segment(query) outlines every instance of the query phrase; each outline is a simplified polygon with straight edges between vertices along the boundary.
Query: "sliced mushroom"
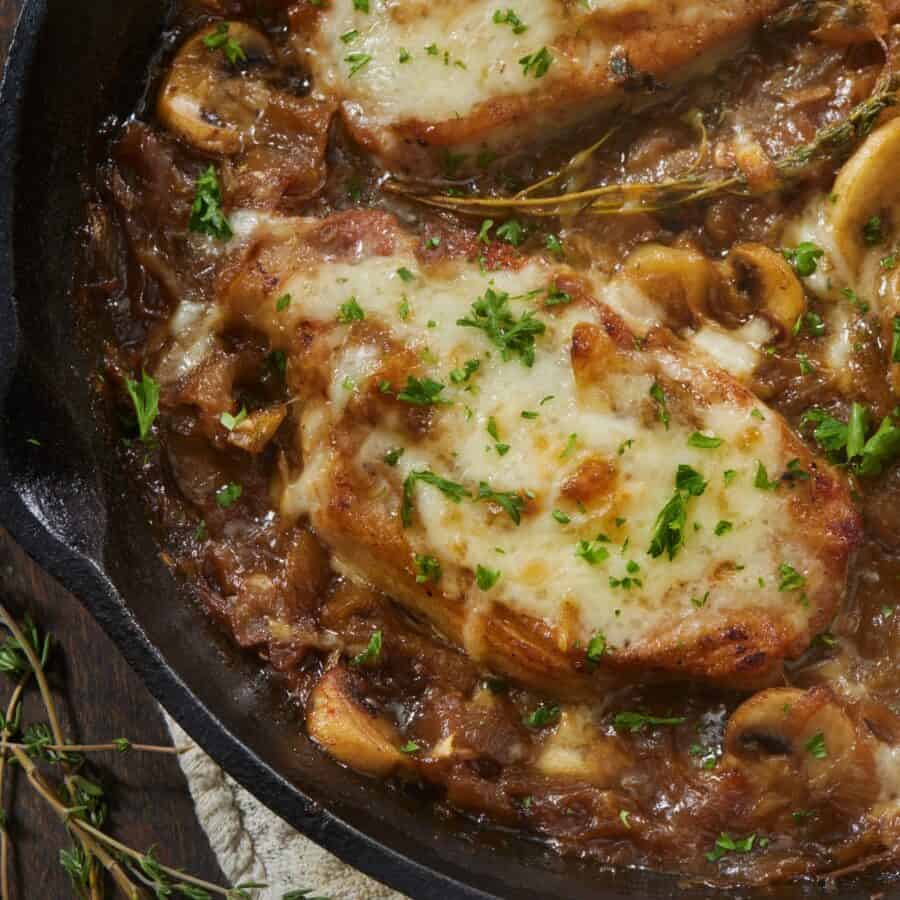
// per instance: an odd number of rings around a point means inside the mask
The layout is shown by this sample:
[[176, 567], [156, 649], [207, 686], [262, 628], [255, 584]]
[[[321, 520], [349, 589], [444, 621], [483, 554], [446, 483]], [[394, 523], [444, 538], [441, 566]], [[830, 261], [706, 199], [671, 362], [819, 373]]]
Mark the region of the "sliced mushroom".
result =
[[791, 267], [782, 255], [761, 244], [744, 243], [733, 246], [724, 265], [723, 289], [718, 298], [716, 317], [728, 327], [737, 327], [756, 315], [762, 315], [778, 328], [782, 338], [788, 337], [799, 316], [805, 311], [806, 301], [803, 289]]
[[827, 688], [818, 687], [807, 691], [794, 688], [774, 688], [760, 692], [741, 705], [731, 717], [726, 732], [724, 766], [741, 771], [757, 794], [755, 815], [763, 818], [784, 811], [812, 806], [830, 805], [845, 813], [858, 814], [869, 808], [877, 798], [879, 787], [875, 774], [874, 741], [868, 729], [856, 723]]
[[[240, 151], [256, 123], [267, 107], [270, 88], [263, 82], [246, 74], [275, 67], [275, 56], [271, 44], [261, 32], [241, 22], [230, 22], [205, 28], [193, 35], [180, 49], [159, 94], [157, 112], [164, 125], [200, 151], [220, 155], [231, 155]], [[232, 62], [225, 46], [209, 47], [205, 41], [216, 36], [227, 26], [227, 40], [240, 48], [240, 58]]]
[[286, 416], [286, 408], [283, 404], [275, 407], [259, 410], [250, 414], [230, 431], [228, 435], [228, 442], [234, 446], [254, 455], [262, 452], [274, 436]]
[[364, 705], [356, 696], [353, 676], [345, 667], [337, 666], [325, 673], [311, 693], [307, 711], [307, 730], [310, 736], [328, 752], [341, 762], [360, 772], [378, 777], [386, 777], [409, 765], [409, 759], [398, 749], [401, 743], [399, 734], [391, 723]]
[[715, 269], [708, 259], [696, 250], [669, 247], [658, 244], [647, 244], [639, 247], [628, 257], [624, 269], [626, 274], [664, 313], [665, 324], [677, 332], [686, 327], [696, 327], [708, 313], [710, 295], [714, 288], [716, 277]]
[[835, 241], [851, 276], [857, 274], [869, 249], [864, 231], [867, 222], [893, 209], [900, 199], [900, 182], [896, 177], [900, 164], [900, 119], [893, 119], [873, 133], [843, 166], [835, 182], [832, 194], [833, 202], [827, 205], [827, 213], [834, 232]]

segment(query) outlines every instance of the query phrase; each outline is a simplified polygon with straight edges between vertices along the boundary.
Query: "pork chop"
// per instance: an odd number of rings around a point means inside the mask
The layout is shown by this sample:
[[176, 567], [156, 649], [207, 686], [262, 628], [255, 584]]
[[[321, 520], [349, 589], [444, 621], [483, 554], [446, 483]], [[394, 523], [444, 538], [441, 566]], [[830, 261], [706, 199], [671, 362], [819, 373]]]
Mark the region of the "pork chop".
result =
[[590, 690], [603, 673], [630, 678], [659, 674], [735, 685], [775, 679], [784, 659], [798, 656], [829, 623], [844, 591], [849, 555], [860, 527], [845, 479], [807, 449], [779, 416], [729, 375], [660, 326], [638, 339], [603, 298], [603, 289], [551, 259], [518, 257], [492, 266], [492, 247], [478, 261], [469, 246], [411, 236], [387, 213], [357, 210], [319, 221], [278, 219], [255, 226], [246, 256], [219, 286], [222, 322], [262, 332], [285, 358], [303, 464], [292, 468], [285, 462], [276, 492], [285, 518], [307, 516], [345, 574], [381, 589], [486, 666], [560, 694]]
[[602, 112], [705, 71], [735, 49], [755, 27], [785, 4], [784, 0], [720, 0], [714, 4], [700, 0], [602, 0], [523, 0], [513, 8], [472, 0], [446, 4], [385, 0], [334, 0], [326, 5], [298, 4], [293, 17], [296, 47], [307, 59], [319, 91], [342, 103], [343, 116], [356, 139], [392, 167], [420, 171], [437, 161], [452, 175], [498, 155], [504, 156]]

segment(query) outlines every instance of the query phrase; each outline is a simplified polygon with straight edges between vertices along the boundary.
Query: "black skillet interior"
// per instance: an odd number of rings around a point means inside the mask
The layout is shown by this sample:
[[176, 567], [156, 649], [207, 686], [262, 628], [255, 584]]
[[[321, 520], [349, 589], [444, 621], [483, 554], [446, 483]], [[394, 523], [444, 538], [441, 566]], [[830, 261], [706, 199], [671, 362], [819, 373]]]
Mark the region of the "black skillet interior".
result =
[[[3, 85], [0, 121], [3, 167], [0, 177], [0, 418], [0, 518], [31, 555], [86, 604], [164, 705], [223, 767], [286, 820], [350, 863], [416, 898], [536, 898], [713, 897], [718, 891], [678, 887], [673, 879], [648, 873], [602, 869], [588, 862], [561, 859], [538, 844], [435, 815], [428, 799], [366, 780], [336, 765], [312, 746], [252, 661], [227, 648], [156, 555], [149, 526], [90, 407], [89, 383], [93, 357], [77, 340], [69, 291], [83, 203], [82, 184], [94, 135], [109, 115], [126, 115], [140, 97], [144, 74], [166, 23], [166, 0], [29, 0], [22, 16]], [[865, 899], [888, 882], [870, 876], [866, 882], [841, 884], [840, 897]], [[792, 886], [764, 894], [768, 897], [820, 896], [820, 888]]]

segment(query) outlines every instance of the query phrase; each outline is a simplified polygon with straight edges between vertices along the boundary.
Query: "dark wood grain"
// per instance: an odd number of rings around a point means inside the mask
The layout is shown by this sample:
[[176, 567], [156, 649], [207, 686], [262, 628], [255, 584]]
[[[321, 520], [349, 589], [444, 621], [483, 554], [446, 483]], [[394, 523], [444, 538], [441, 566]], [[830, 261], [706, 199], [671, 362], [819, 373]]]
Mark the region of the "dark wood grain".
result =
[[[168, 734], [154, 700], [81, 604], [32, 563], [5, 532], [0, 529], [0, 598], [15, 616], [29, 611], [36, 620], [52, 631], [61, 646], [50, 666], [51, 684], [58, 697], [67, 733], [73, 740], [89, 742], [123, 736], [140, 743], [169, 744]], [[142, 850], [158, 843], [163, 861], [191, 870], [196, 876], [219, 882], [222, 877], [207, 841], [197, 821], [185, 781], [176, 760], [166, 756], [130, 753], [98, 756], [111, 802], [111, 830], [123, 841]], [[59, 850], [69, 843], [58, 819], [20, 778], [7, 786], [5, 801], [13, 843], [11, 897], [21, 900], [61, 900], [71, 895], [68, 879], [58, 863]], [[23, 0], [0, 0], [0, 61], [4, 60], [15, 16]], [[46, 719], [35, 697], [28, 698], [24, 720]], [[4, 709], [11, 687], [6, 681], [0, 682], [0, 701]]]

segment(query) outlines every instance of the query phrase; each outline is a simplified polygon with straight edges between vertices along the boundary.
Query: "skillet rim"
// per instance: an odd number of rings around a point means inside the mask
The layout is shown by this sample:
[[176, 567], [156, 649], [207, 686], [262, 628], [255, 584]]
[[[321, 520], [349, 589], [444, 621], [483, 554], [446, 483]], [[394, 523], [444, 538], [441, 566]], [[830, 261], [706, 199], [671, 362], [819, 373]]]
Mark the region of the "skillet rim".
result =
[[0, 157], [6, 164], [0, 167], [0, 523], [35, 562], [77, 598], [107, 634], [153, 696], [217, 764], [282, 819], [346, 863], [385, 884], [412, 896], [434, 896], [436, 890], [448, 900], [502, 900], [496, 895], [482, 892], [396, 851], [338, 817], [313, 800], [294, 783], [283, 777], [226, 728], [216, 714], [195, 695], [147, 636], [108, 576], [91, 560], [53, 535], [30, 509], [10, 477], [3, 414], [22, 348], [16, 306], [14, 228], [18, 149], [28, 81], [39, 37], [48, 19], [48, 0], [24, 0], [13, 32], [0, 84]]
[[[3, 416], [15, 374], [25, 363], [16, 308], [15, 279], [15, 202], [19, 151], [29, 96], [27, 90], [42, 32], [48, 25], [54, 0], [23, 0], [0, 83], [0, 188], [0, 523], [35, 561], [77, 597], [110, 638], [153, 695], [219, 765], [264, 804], [300, 832], [353, 867], [412, 897], [446, 900], [511, 900], [521, 887], [529, 897], [534, 896], [525, 880], [515, 887], [513, 881], [501, 878], [495, 893], [482, 890], [379, 841], [372, 831], [358, 829], [316, 801], [265, 761], [227, 727], [210, 706], [200, 700], [147, 635], [103, 568], [53, 533], [29, 507], [26, 486], [15, 484], [7, 456], [10, 444]], [[597, 871], [612, 877], [594, 889], [597, 897], [682, 896], [676, 874], [600, 866]], [[790, 898], [812, 897], [803, 881], [789, 885]], [[745, 885], [729, 889], [735, 899], [759, 896]], [[666, 881], [648, 893], [641, 877]], [[885, 885], [878, 881], [865, 885], [867, 890], [900, 885], [892, 879]], [[702, 897], [712, 897], [713, 888], [704, 888]], [[490, 846], [484, 845], [479, 852], [491, 854]], [[631, 884], [618, 883], [617, 874]]]

